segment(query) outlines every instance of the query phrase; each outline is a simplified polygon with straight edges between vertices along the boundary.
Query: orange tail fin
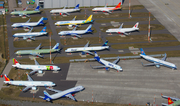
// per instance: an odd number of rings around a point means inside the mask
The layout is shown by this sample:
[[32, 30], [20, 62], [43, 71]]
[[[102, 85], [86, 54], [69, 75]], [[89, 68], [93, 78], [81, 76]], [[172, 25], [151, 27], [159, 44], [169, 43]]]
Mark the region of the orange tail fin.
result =
[[175, 103], [170, 99], [172, 98], [168, 97], [168, 105]]
[[14, 58], [13, 57], [13, 61], [14, 65], [15, 65], [19, 64], [17, 60]]
[[10, 79], [5, 73], [4, 75], [5, 81], [10, 81]]
[[121, 9], [121, 2], [119, 2], [119, 4], [114, 8], [117, 9]]

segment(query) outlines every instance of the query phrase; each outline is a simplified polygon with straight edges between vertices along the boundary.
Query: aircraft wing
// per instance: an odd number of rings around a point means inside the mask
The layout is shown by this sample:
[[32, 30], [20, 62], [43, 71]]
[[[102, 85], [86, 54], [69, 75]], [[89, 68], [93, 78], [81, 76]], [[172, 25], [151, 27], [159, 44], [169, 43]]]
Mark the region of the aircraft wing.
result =
[[67, 5], [65, 6], [64, 7], [63, 9], [66, 9]]
[[25, 87], [22, 91], [24, 92], [31, 88], [32, 88], [32, 86], [29, 86]]
[[76, 16], [71, 20], [74, 21], [75, 21], [75, 20], [77, 16]]
[[118, 55], [118, 58], [114, 61], [112, 62], [115, 64], [117, 64], [119, 62], [120, 58]]
[[41, 42], [39, 46], [35, 48], [35, 50], [39, 50], [41, 45]]
[[30, 74], [32, 74], [38, 71], [39, 70], [34, 70], [29, 73]]
[[93, 55], [94, 55], [92, 52], [88, 51], [84, 51], [82, 52], [87, 53]]
[[39, 54], [35, 53], [30, 55], [37, 56], [42, 58], [45, 57]]
[[66, 95], [65, 96], [75, 101], [78, 101], [70, 94]]
[[25, 23], [29, 23], [31, 18], [30, 19]]
[[73, 36], [77, 36], [76, 37], [80, 38], [82, 37], [76, 34], [70, 34]]
[[27, 33], [31, 33], [33, 29], [33, 26], [30, 31]]
[[34, 59], [35, 63], [35, 65], [41, 65], [35, 60], [37, 59]]
[[161, 96], [161, 97], [166, 99], [170, 98], [171, 100], [176, 101], [180, 100], [179, 98], [172, 97], [163, 95], [162, 93]]
[[28, 7], [27, 7], [22, 11], [27, 11]]
[[160, 60], [166, 61], [167, 56], [165, 52], [165, 54], [164, 57]]
[[47, 87], [46, 89], [51, 90], [49, 91], [57, 92], [58, 93], [63, 91], [52, 89]]
[[33, 81], [33, 80], [27, 73], [28, 81]]
[[76, 27], [71, 31], [75, 31], [77, 27]]
[[27, 25], [23, 25], [23, 28], [27, 28], [30, 29], [31, 27]]
[[155, 63], [143, 64], [143, 63], [141, 64], [145, 67], [148, 66], [152, 66], [157, 65]]
[[89, 65], [94, 69], [105, 68], [107, 68], [107, 66], [93, 66]]
[[120, 30], [123, 26], [123, 22], [119, 28]]

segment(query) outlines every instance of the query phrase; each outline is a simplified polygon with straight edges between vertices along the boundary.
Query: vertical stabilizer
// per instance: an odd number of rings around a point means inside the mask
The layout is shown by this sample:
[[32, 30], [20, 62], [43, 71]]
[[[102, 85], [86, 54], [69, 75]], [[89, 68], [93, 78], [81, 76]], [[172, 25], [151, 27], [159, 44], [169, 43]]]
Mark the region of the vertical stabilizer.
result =
[[108, 42], [108, 40], [106, 40], [106, 42], [101, 46], [107, 46]]
[[4, 75], [5, 81], [11, 81], [11, 80], [5, 73]]
[[16, 65], [20, 65], [16, 59], [14, 57], [13, 59], [13, 64]]
[[58, 49], [59, 47], [59, 43], [58, 43], [51, 49]]
[[143, 49], [141, 48], [140, 47], [140, 51], [142, 55], [146, 55]]
[[95, 54], [94, 60], [95, 58], [99, 63], [100, 59], [100, 58], [96, 52], [97, 51], [94, 52]]
[[134, 28], [138, 28], [139, 22], [138, 22], [132, 27]]
[[38, 5], [34, 11], [39, 11], [39, 7], [40, 8]]
[[93, 25], [89, 25], [85, 32], [87, 33], [88, 32], [92, 32], [91, 28], [92, 26]]
[[168, 105], [170, 105], [174, 103], [171, 99], [172, 98], [168, 97]]
[[79, 9], [79, 5], [78, 3], [74, 9]]
[[44, 92], [44, 96], [46, 96], [42, 99], [45, 100], [50, 101], [52, 99], [46, 90], [42, 91]]
[[85, 22], [85, 23], [92, 22], [92, 19], [93, 15], [90, 15], [86, 21]]
[[45, 23], [43, 21], [44, 17], [42, 17], [37, 23], [37, 25], [43, 25]]
[[121, 9], [121, 2], [119, 2], [119, 4], [114, 8], [117, 9]]
[[45, 27], [39, 32], [46, 32], [46, 27]]

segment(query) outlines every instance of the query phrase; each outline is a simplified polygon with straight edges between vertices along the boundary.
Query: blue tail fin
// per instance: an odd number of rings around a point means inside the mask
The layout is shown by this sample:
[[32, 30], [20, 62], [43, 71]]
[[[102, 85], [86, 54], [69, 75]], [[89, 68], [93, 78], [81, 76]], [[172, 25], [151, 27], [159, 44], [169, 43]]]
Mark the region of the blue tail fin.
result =
[[45, 27], [39, 32], [46, 32], [46, 27]]
[[46, 90], [42, 91], [44, 92], [44, 96], [46, 96], [42, 99], [45, 100], [50, 101], [52, 99], [48, 93], [47, 94]]
[[141, 47], [140, 50], [142, 55], [146, 55], [143, 49]]
[[89, 25], [89, 26], [86, 30], [86, 34], [88, 32], [92, 32], [91, 28], [92, 26], [93, 25]]
[[43, 25], [44, 23], [43, 24], [44, 17], [43, 17], [37, 22], [38, 24], [36, 25]]
[[74, 9], [79, 9], [79, 5], [78, 3]]
[[98, 62], [100, 59], [100, 58], [96, 52], [95, 50], [95, 53], [94, 51], [95, 55], [94, 60], [95, 58]]
[[39, 7], [40, 8], [38, 5], [34, 11], [39, 11]]
[[59, 47], [59, 43], [58, 43], [51, 49], [58, 49]]
[[107, 46], [108, 42], [108, 40], [106, 40], [106, 42], [101, 46]]

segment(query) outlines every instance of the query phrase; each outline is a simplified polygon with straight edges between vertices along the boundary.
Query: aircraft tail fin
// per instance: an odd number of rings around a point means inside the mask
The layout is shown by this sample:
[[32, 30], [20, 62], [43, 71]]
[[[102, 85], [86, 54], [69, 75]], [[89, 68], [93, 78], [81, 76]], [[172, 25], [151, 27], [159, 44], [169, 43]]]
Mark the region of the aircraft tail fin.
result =
[[139, 22], [138, 22], [132, 27], [134, 28], [138, 28]]
[[42, 99], [45, 100], [50, 101], [52, 98], [51, 97], [46, 90], [42, 91], [44, 92], [44, 96], [46, 96]]
[[119, 2], [119, 4], [113, 9], [121, 9], [121, 2]]
[[5, 81], [12, 81], [5, 73], [4, 75]]
[[95, 58], [98, 62], [100, 59], [100, 58], [96, 52], [95, 50], [94, 54], [95, 54], [94, 60]]
[[92, 32], [91, 28], [92, 26], [93, 25], [89, 25], [89, 26], [86, 30], [85, 32], [87, 33], [88, 32]]
[[172, 98], [168, 97], [168, 105], [175, 103], [170, 99]]
[[38, 5], [34, 11], [39, 11], [39, 7], [40, 8]]
[[78, 3], [74, 9], [79, 9], [79, 5]]
[[46, 27], [45, 27], [39, 32], [46, 32]]
[[16, 59], [14, 57], [13, 59], [13, 64], [16, 65], [20, 65]]
[[37, 22], [38, 24], [36, 25], [43, 25], [44, 24], [43, 20], [47, 20], [48, 19], [43, 17]]
[[92, 19], [93, 15], [90, 15], [86, 21], [85, 22], [85, 23], [92, 22]]
[[140, 51], [142, 55], [146, 55], [143, 49], [141, 48], [140, 47]]
[[51, 49], [58, 49], [59, 47], [59, 43], [58, 43]]
[[106, 40], [106, 42], [101, 46], [107, 46], [108, 42], [108, 40]]

